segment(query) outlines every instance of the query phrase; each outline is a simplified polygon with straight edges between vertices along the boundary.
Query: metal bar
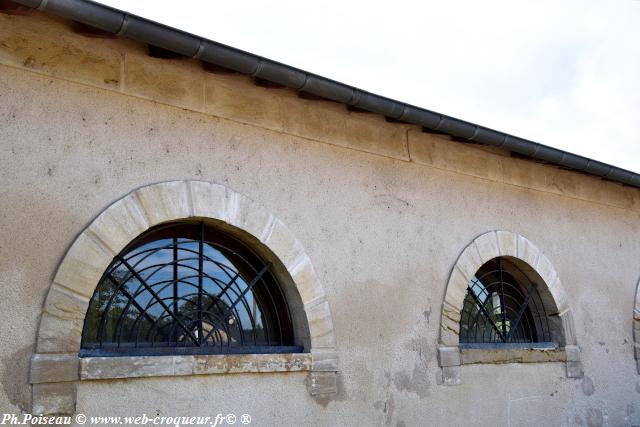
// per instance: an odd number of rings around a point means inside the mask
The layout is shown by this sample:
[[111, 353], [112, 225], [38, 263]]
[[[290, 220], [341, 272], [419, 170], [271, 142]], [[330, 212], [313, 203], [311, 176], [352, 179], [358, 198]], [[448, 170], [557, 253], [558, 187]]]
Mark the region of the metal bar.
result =
[[165, 346], [152, 348], [148, 347], [109, 347], [103, 348], [85, 347], [80, 350], [79, 356], [83, 358], [88, 357], [120, 357], [126, 355], [140, 356], [173, 355], [194, 355], [217, 354], [254, 354], [287, 353], [302, 353], [305, 349], [301, 346], [240, 346], [234, 346], [230, 348], [224, 347], [219, 348], [209, 347], [169, 347], [167, 342]]
[[204, 250], [204, 222], [200, 223], [199, 255], [198, 264], [198, 295], [197, 299], [198, 315], [198, 335], [199, 345], [202, 345], [204, 341], [202, 340], [203, 334], [202, 302], [203, 286], [203, 272]]
[[507, 337], [507, 341], [509, 341], [512, 335], [514, 330], [516, 330], [527, 307], [531, 296], [536, 288], [536, 285], [533, 283], [531, 283], [527, 292], [525, 299], [520, 308], [517, 314], [517, 316], [511, 327], [509, 334]]
[[[282, 327], [279, 314], [277, 309], [273, 311], [276, 317], [277, 328], [280, 344], [283, 344], [282, 335]], [[265, 336], [270, 345], [271, 343], [271, 335], [269, 332], [271, 327], [266, 320], [264, 323]], [[268, 286], [265, 286], [266, 291], [271, 301], [273, 307], [277, 307], [274, 299]], [[254, 296], [255, 299], [255, 293]]]
[[[207, 312], [217, 300], [221, 300], [221, 296], [227, 292], [227, 290], [231, 290], [235, 294], [239, 296], [241, 292], [236, 291], [232, 286], [240, 275], [239, 271], [232, 277], [227, 270], [228, 269], [233, 272], [233, 269], [230, 268], [223, 263], [219, 262], [215, 262], [220, 268], [228, 277], [232, 279], [230, 283], [225, 286], [220, 293], [212, 303], [208, 305]], [[253, 330], [255, 330], [256, 325], [247, 303], [243, 300], [243, 304], [248, 315]], [[245, 338], [244, 329], [241, 323], [239, 323], [239, 329], [241, 338], [241, 342], [244, 343]], [[241, 319], [239, 313], [235, 310], [237, 319]], [[217, 281], [217, 279], [213, 279], [211, 280]]]
[[[136, 300], [134, 296], [129, 293], [123, 286], [119, 286], [118, 291], [122, 293], [128, 300], [127, 304], [123, 309], [116, 325], [114, 329], [116, 332], [120, 327], [121, 321], [123, 317], [131, 304], [143, 315], [153, 322], [154, 320], [139, 304]], [[107, 273], [107, 277], [115, 283], [118, 283], [111, 273]], [[118, 343], [120, 343], [120, 335], [118, 332]], [[105, 310], [104, 315], [108, 314]]]
[[206, 335], [205, 342], [216, 329], [221, 322], [224, 321], [231, 311], [240, 301], [253, 287], [258, 281], [262, 276], [270, 267], [272, 263], [267, 263], [257, 275], [252, 280], [247, 286], [247, 287], [227, 310], [223, 314], [217, 322], [213, 325], [213, 329]]
[[128, 263], [122, 256], [118, 255], [116, 257], [140, 282], [153, 296], [163, 308], [167, 312], [172, 316], [175, 321], [179, 324], [188, 336], [197, 344], [198, 340], [193, 334], [183, 323], [177, 316], [175, 316], [171, 310], [166, 304], [146, 282]]
[[[173, 240], [173, 306], [174, 314], [177, 318], [178, 314], [178, 243], [177, 238], [174, 237]], [[175, 333], [175, 328], [172, 328], [171, 335], [171, 341], [175, 341], [175, 337], [173, 336]]]
[[503, 341], [504, 339], [506, 343], [506, 314], [504, 300], [504, 289], [503, 270], [501, 266], [501, 259], [497, 257], [497, 266], [499, 273], [500, 289], [499, 294], [501, 317], [502, 322], [501, 326]]
[[[474, 292], [469, 286], [467, 289], [469, 294], [470, 294], [478, 306], [479, 308], [483, 313], [485, 317], [490, 323], [493, 328], [498, 334], [504, 342], [504, 340], [500, 331], [488, 312], [482, 303], [477, 297]], [[489, 295], [488, 298], [490, 297]]]

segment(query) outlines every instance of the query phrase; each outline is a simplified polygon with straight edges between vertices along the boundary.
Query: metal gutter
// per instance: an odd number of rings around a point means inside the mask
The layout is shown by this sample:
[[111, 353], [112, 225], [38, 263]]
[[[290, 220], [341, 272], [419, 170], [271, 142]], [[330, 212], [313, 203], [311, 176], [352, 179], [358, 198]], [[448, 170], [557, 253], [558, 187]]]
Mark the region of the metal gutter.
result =
[[420, 126], [426, 129], [450, 135], [458, 139], [501, 148], [537, 160], [547, 162], [628, 185], [640, 188], [640, 175], [608, 164], [531, 141], [378, 95], [231, 47], [104, 5], [87, 0], [13, 0], [17, 3], [97, 28], [109, 32], [193, 58], [324, 98], [385, 116], [392, 119]]

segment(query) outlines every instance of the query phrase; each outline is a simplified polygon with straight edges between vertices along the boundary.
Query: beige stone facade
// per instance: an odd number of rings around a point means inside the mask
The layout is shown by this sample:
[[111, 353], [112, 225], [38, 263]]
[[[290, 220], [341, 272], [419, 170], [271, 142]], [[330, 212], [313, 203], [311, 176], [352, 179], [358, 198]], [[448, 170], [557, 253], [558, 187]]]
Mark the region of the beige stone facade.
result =
[[[144, 45], [117, 38], [95, 38], [74, 32], [70, 24], [35, 12], [23, 16], [0, 13], [0, 124], [1, 230], [0, 410], [4, 413], [76, 413], [113, 416], [251, 414], [254, 425], [467, 425], [610, 425], [640, 425], [640, 264], [640, 189], [511, 156], [508, 152], [462, 143], [332, 102], [300, 97], [292, 90], [255, 84], [249, 77], [205, 68], [196, 60], [149, 58]], [[116, 253], [147, 228], [169, 220], [192, 217], [212, 219], [241, 229], [269, 248], [284, 265], [303, 303], [299, 313], [309, 335], [305, 353], [281, 355], [125, 357], [120, 359], [78, 358], [84, 314], [100, 277]], [[461, 304], [469, 277], [487, 260], [500, 254], [526, 261], [547, 286], [556, 310], [561, 349], [459, 351], [457, 335]]]

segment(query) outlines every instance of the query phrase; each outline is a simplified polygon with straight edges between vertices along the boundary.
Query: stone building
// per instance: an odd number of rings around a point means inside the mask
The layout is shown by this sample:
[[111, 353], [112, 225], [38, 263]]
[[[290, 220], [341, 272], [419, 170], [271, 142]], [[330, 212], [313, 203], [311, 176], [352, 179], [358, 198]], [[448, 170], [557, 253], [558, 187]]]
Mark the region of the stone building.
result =
[[640, 425], [639, 345], [640, 307], [637, 285], [640, 274], [640, 175], [360, 90], [84, 0], [25, 0], [0, 3], [1, 283], [0, 360], [2, 364], [0, 407], [5, 414], [84, 414], [88, 416], [205, 416], [250, 414], [253, 425]]

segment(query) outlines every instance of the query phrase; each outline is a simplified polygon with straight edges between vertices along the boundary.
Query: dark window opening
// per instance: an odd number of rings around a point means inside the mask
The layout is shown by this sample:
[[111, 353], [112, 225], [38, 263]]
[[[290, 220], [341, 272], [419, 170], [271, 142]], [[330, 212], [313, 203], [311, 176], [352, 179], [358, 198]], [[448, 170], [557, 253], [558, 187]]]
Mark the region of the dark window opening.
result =
[[536, 347], [556, 347], [552, 339], [547, 312], [539, 293], [539, 284], [513, 262], [507, 258], [499, 257], [486, 262], [470, 280], [461, 314], [460, 333], [460, 342], [463, 347], [492, 344], [504, 347], [527, 347], [527, 344], [536, 343]]
[[90, 302], [83, 329], [81, 356], [253, 353], [269, 353], [300, 352], [303, 348], [295, 345], [292, 321], [284, 294], [270, 264], [262, 259], [244, 243], [213, 226], [202, 222], [175, 222], [152, 228], [130, 244], [113, 260], [103, 275]]

